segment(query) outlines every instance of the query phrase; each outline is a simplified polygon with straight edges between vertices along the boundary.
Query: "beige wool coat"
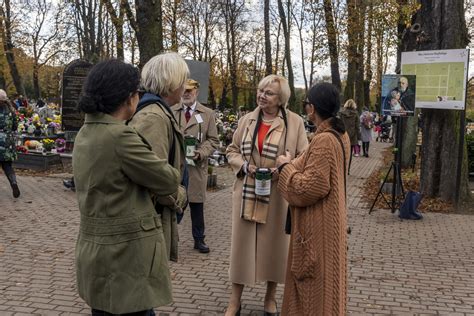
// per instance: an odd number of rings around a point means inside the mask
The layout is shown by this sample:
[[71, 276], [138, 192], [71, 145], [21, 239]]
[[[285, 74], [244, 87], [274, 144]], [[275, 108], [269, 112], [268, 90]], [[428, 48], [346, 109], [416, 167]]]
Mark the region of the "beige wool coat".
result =
[[[208, 168], [208, 157], [218, 148], [219, 142], [214, 111], [197, 102], [195, 109], [188, 123], [186, 122], [185, 115], [185, 111], [181, 104], [176, 104], [171, 108], [176, 119], [179, 127], [184, 136], [192, 136], [198, 139], [196, 151], [200, 154], [200, 159], [195, 162], [197, 166], [192, 166], [188, 164], [189, 175], [188, 198], [190, 203], [204, 203], [207, 188]], [[202, 122], [198, 123], [197, 116], [202, 117]]]
[[[250, 285], [260, 281], [271, 281], [284, 284], [289, 241], [289, 237], [284, 230], [286, 221], [288, 204], [277, 191], [277, 180], [272, 180], [269, 209], [266, 224], [260, 224], [240, 218], [242, 199], [243, 177], [237, 176], [234, 183], [232, 199], [232, 237], [229, 274], [231, 282], [241, 284]], [[259, 108], [239, 119], [238, 127], [234, 134], [232, 144], [227, 147], [227, 159], [235, 174], [239, 175], [245, 161], [240, 150], [243, 137], [248, 132], [253, 135], [260, 109]], [[301, 153], [307, 147], [307, 139], [303, 121], [299, 115], [287, 110], [287, 117], [288, 123], [286, 145], [284, 139], [284, 131], [280, 141], [277, 156], [283, 154], [287, 148], [293, 157]], [[278, 129], [285, 129], [285, 125], [280, 112], [279, 116], [274, 120], [266, 137], [268, 138], [271, 133]], [[257, 167], [261, 159], [257, 144], [254, 146], [253, 157]]]
[[[307, 149], [302, 155], [283, 167], [279, 177], [278, 188], [284, 198], [288, 200], [291, 206], [292, 224], [292, 230], [282, 310], [281, 315], [301, 316], [326, 315], [346, 315], [347, 269], [347, 215], [345, 199], [343, 153], [341, 144], [334, 135], [328, 132], [329, 125], [327, 119], [318, 128], [315, 135]], [[350, 142], [347, 132], [341, 136], [344, 145], [346, 164], [350, 153]]]
[[[158, 104], [150, 104], [136, 114], [128, 124], [130, 126], [134, 128], [147, 140], [156, 156], [163, 159], [168, 159], [173, 138], [175, 142], [173, 167], [180, 171], [180, 175], [182, 179], [185, 164], [183, 138], [178, 126], [171, 113], [164, 111]], [[186, 189], [180, 185], [179, 188], [179, 193], [175, 200], [172, 198], [157, 198], [158, 202], [163, 205], [168, 205], [164, 209], [162, 216], [163, 228], [169, 259], [176, 262], [178, 258], [178, 232], [176, 214], [176, 208], [183, 205], [186, 199]]]

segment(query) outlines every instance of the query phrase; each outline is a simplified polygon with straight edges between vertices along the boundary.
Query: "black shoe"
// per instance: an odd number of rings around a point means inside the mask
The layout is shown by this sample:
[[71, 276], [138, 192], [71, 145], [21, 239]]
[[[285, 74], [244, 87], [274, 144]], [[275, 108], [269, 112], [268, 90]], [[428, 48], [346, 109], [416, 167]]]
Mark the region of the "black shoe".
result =
[[72, 190], [75, 191], [75, 186], [74, 181], [70, 180], [63, 180], [63, 185], [67, 188]]
[[204, 240], [196, 240], [194, 245], [194, 249], [200, 250], [198, 251], [201, 253], [209, 253], [210, 251], [209, 247], [205, 244]]
[[20, 195], [20, 191], [18, 186], [17, 183], [14, 183], [11, 185], [12, 189], [13, 197], [16, 198], [18, 198]]

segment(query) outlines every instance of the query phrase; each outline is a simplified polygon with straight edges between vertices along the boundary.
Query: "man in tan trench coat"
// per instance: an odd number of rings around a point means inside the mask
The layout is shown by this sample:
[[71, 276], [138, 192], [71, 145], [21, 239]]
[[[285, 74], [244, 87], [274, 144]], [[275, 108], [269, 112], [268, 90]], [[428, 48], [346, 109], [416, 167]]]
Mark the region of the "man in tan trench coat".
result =
[[189, 173], [189, 177], [188, 198], [191, 212], [192, 232], [195, 243], [193, 248], [202, 253], [209, 253], [209, 248], [204, 241], [205, 235], [205, 229], [203, 209], [207, 185], [208, 167], [208, 157], [215, 151], [219, 144], [214, 111], [197, 102], [197, 97], [199, 93], [199, 83], [193, 79], [188, 79], [185, 86], [185, 91], [183, 95], [181, 104], [176, 104], [171, 108], [180, 128], [185, 137], [192, 137], [196, 145], [193, 157], [187, 158]]

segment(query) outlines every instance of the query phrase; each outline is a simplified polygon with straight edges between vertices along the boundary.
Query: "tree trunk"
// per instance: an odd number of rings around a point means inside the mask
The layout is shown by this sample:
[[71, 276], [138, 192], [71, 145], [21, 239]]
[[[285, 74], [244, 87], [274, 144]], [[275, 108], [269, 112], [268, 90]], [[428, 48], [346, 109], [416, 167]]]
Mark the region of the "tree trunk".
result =
[[265, 75], [269, 75], [273, 73], [272, 64], [271, 45], [270, 30], [270, 0], [264, 0], [264, 31], [265, 53]]
[[123, 60], [124, 58], [124, 37], [123, 26], [124, 22], [125, 8], [122, 2], [120, 2], [119, 7], [119, 15], [117, 15], [113, 6], [111, 0], [101, 0], [101, 2], [105, 7], [111, 19], [111, 21], [115, 29], [116, 35], [116, 44], [117, 58]]
[[327, 34], [328, 40], [328, 44], [330, 57], [331, 69], [331, 79], [333, 84], [341, 91], [341, 81], [340, 77], [338, 57], [337, 34], [334, 20], [332, 3], [331, 0], [324, 0], [324, 8], [326, 27]]
[[0, 26], [3, 30], [2, 35], [3, 35], [2, 39], [5, 53], [14, 85], [18, 94], [25, 95], [25, 90], [23, 84], [22, 79], [17, 67], [13, 50], [14, 46], [12, 41], [11, 26], [10, 0], [5, 0], [4, 3], [5, 7], [0, 6]]
[[150, 59], [163, 51], [163, 37], [162, 14], [161, 0], [152, 1], [146, 0], [135, 0], [136, 10], [136, 17], [137, 33], [136, 31], [137, 40], [140, 56], [140, 69]]
[[[416, 146], [418, 133], [418, 119], [415, 112], [414, 116], [403, 119], [402, 138], [401, 165], [405, 168], [411, 167], [413, 160], [413, 155], [416, 154]], [[396, 73], [400, 74], [401, 70], [401, 54], [404, 49], [403, 37], [405, 33], [409, 30], [406, 26], [403, 15], [399, 13], [399, 17], [397, 27], [397, 36], [398, 40], [397, 51], [397, 58]], [[397, 0], [399, 7], [407, 6], [408, 1], [406, 0]]]
[[[439, 197], [447, 201], [453, 201], [455, 197], [456, 175], [458, 159], [460, 112], [452, 110], [423, 109], [423, 135], [421, 169], [421, 190], [426, 196]], [[464, 48], [469, 43], [464, 15], [463, 0], [418, 0], [422, 7], [414, 16], [413, 22], [421, 25], [421, 31], [417, 33], [407, 31], [403, 41], [404, 51], [419, 50], [430, 50]], [[467, 181], [463, 179], [461, 190], [461, 198], [470, 193], [466, 186]], [[462, 178], [467, 178], [467, 172], [464, 172]]]
[[365, 63], [365, 68], [366, 66], [365, 72], [366, 76], [364, 82], [364, 99], [367, 106], [369, 107], [371, 106], [370, 97], [370, 82], [371, 84], [373, 74], [372, 69], [372, 42], [373, 20], [373, 5], [372, 1], [369, 1], [368, 9], [367, 36], [367, 57]]
[[33, 81], [34, 93], [34, 97], [37, 101], [41, 96], [41, 94], [39, 80], [39, 65], [35, 63], [33, 66]]
[[[357, 73], [357, 47], [358, 31], [357, 29], [359, 24], [358, 21], [358, 0], [347, 0], [347, 9], [348, 19], [347, 17], [348, 39], [347, 53], [348, 65], [346, 85], [344, 93], [344, 99], [346, 100], [355, 98], [355, 81]], [[362, 104], [357, 104], [360, 110]]]
[[381, 111], [381, 85], [383, 70], [383, 31], [379, 29], [377, 33], [376, 34], [376, 88], [376, 109], [379, 114]]
[[296, 97], [294, 83], [294, 77], [292, 64], [291, 59], [290, 36], [289, 26], [287, 23], [286, 17], [283, 5], [282, 0], [278, 0], [278, 7], [280, 18], [282, 22], [282, 26], [285, 40], [285, 56], [288, 73], [288, 81], [290, 88], [291, 93], [289, 101], [289, 108], [294, 109], [296, 102]]
[[361, 0], [357, 9], [358, 14], [357, 15], [357, 29], [359, 30], [358, 35], [357, 44], [356, 65], [357, 71], [356, 71], [355, 94], [355, 100], [360, 109], [364, 108], [366, 105], [364, 86], [364, 57], [365, 35], [365, 6]]

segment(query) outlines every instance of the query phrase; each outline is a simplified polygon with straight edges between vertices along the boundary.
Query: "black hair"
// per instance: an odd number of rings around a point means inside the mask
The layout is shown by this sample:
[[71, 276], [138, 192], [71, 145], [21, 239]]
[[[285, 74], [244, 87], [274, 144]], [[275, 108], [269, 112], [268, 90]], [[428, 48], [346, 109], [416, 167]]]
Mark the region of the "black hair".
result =
[[137, 68], [118, 59], [110, 59], [98, 63], [92, 67], [87, 76], [83, 86], [81, 96], [78, 105], [79, 110], [88, 113], [95, 113], [100, 112], [109, 114], [115, 112], [131, 94], [137, 92], [139, 86], [140, 78], [139, 72]]
[[330, 124], [333, 129], [340, 133], [345, 133], [345, 127], [343, 122], [337, 115], [339, 111], [340, 107], [340, 99], [339, 90], [333, 84], [327, 83], [320, 83], [315, 85], [308, 91], [307, 96], [308, 101], [313, 105], [315, 110], [318, 114], [323, 120], [330, 119]]

